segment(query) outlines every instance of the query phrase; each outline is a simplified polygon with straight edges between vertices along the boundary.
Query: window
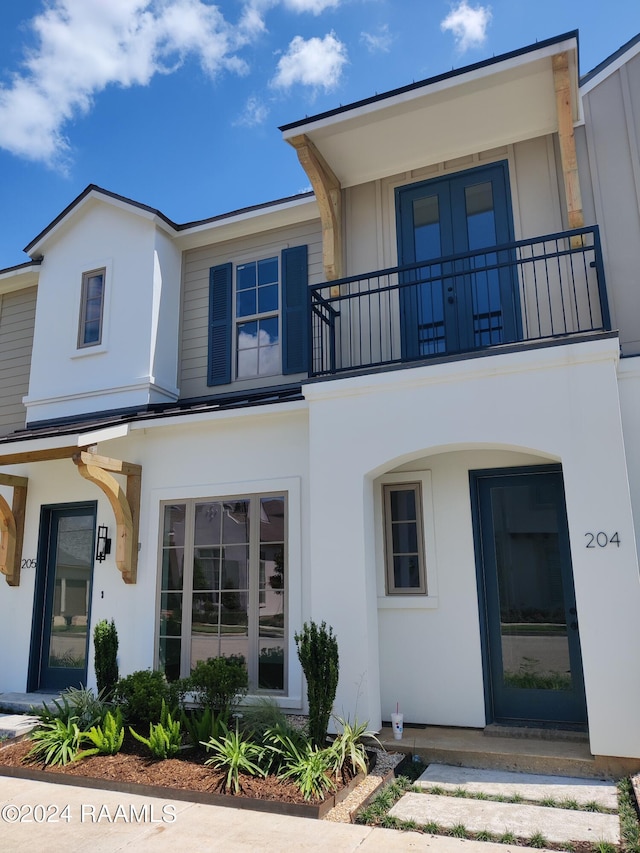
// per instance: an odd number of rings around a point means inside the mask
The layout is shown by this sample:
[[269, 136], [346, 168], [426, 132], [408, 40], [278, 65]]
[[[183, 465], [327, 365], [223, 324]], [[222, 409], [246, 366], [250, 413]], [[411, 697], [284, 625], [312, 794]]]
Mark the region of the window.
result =
[[403, 483], [383, 486], [383, 500], [386, 572], [386, 594], [425, 594], [427, 590], [423, 541], [422, 502], [421, 483]]
[[88, 347], [100, 344], [102, 339], [102, 325], [104, 294], [105, 268], [84, 273], [82, 279], [82, 285], [78, 340], [78, 348]]
[[236, 378], [241, 379], [260, 376], [267, 376], [281, 373], [280, 324], [279, 264], [277, 256], [254, 262], [238, 265], [235, 272], [236, 276]]
[[258, 260], [236, 264], [229, 262], [209, 268], [209, 303], [207, 385], [214, 386], [229, 384], [234, 379], [239, 380], [271, 376], [306, 373], [308, 356], [307, 317], [308, 248], [303, 245], [283, 249], [279, 254]]
[[162, 550], [159, 628], [159, 667], [170, 681], [188, 675], [197, 661], [222, 655], [242, 655], [247, 663], [250, 691], [281, 692], [285, 690], [286, 655], [285, 632], [287, 598], [286, 569], [286, 499], [284, 495], [255, 495], [208, 500], [194, 499], [165, 504], [162, 510]]

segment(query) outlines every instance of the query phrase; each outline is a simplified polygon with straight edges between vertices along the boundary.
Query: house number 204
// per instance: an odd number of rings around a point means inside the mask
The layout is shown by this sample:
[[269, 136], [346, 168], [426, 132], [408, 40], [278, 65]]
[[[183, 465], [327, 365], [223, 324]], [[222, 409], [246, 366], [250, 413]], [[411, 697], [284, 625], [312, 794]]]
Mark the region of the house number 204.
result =
[[611, 544], [620, 547], [620, 541], [618, 531], [609, 536], [605, 532], [601, 531], [596, 533], [589, 532], [585, 534], [587, 541], [586, 548], [595, 548], [597, 547], [604, 548]]

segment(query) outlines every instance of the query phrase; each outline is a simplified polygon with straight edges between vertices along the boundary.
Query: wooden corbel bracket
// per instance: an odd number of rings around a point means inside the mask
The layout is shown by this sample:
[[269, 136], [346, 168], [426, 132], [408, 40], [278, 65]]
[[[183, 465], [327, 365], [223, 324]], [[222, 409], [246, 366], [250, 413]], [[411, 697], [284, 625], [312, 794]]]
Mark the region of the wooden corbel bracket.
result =
[[[115, 560], [124, 582], [131, 584], [136, 582], [140, 504], [141, 477], [142, 469], [140, 465], [100, 456], [86, 451], [80, 451], [72, 456], [80, 475], [99, 487], [107, 497], [113, 510], [116, 522]], [[126, 493], [112, 473], [123, 474], [126, 478]]]
[[[573, 108], [568, 56], [566, 51], [553, 56], [552, 64], [556, 104], [561, 161], [567, 209], [568, 224], [570, 229], [583, 228], [584, 219], [579, 178], [573, 122]], [[571, 237], [571, 247], [580, 248], [583, 244], [582, 235]]]
[[4, 474], [0, 474], [0, 485], [13, 486], [13, 498], [11, 508], [4, 497], [0, 496], [0, 572], [5, 575], [5, 580], [9, 586], [19, 586], [25, 518], [28, 478]]
[[342, 277], [342, 190], [339, 180], [310, 139], [306, 135], [302, 134], [288, 140], [296, 150], [298, 158], [312, 185], [319, 208], [323, 234], [323, 263], [326, 280], [331, 281]]

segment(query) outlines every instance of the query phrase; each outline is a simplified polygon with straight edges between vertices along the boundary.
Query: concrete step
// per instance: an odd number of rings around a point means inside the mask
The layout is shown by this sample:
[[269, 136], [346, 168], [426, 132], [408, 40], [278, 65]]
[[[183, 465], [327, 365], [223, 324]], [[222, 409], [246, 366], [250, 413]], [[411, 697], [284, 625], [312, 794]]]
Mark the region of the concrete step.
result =
[[0, 738], [17, 738], [26, 735], [38, 725], [39, 719], [33, 716], [18, 714], [0, 714]]
[[51, 704], [55, 700], [60, 701], [60, 693], [42, 693], [38, 692], [26, 693], [8, 693], [0, 693], [0, 711], [27, 714], [33, 710], [41, 710], [43, 703]]
[[558, 732], [554, 738], [522, 737], [502, 736], [494, 732], [492, 736], [485, 736], [484, 730], [434, 726], [414, 727], [405, 726], [402, 739], [395, 741], [391, 728], [384, 725], [378, 738], [386, 749], [419, 756], [426, 764], [433, 763], [487, 769], [495, 769], [539, 774], [588, 778], [618, 778], [640, 772], [640, 760], [591, 755], [587, 742], [573, 739], [572, 733], [567, 740]]

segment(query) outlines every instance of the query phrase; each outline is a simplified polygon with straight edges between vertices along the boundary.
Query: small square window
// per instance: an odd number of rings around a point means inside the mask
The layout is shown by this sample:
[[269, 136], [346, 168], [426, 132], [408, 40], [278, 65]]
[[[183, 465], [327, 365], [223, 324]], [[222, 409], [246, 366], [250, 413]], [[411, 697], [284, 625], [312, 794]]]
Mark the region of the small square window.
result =
[[386, 585], [387, 594], [426, 594], [426, 577], [423, 541], [422, 494], [420, 483], [404, 483], [383, 486], [383, 502], [385, 541]]
[[88, 347], [98, 345], [102, 342], [102, 334], [105, 268], [84, 273], [82, 279], [78, 341], [78, 348]]

